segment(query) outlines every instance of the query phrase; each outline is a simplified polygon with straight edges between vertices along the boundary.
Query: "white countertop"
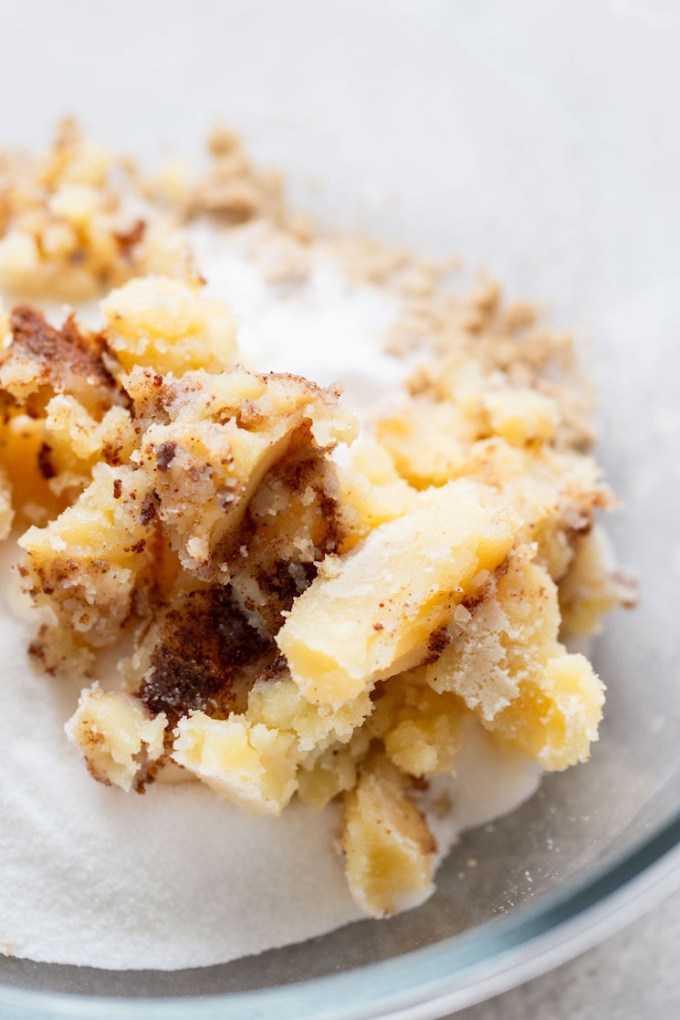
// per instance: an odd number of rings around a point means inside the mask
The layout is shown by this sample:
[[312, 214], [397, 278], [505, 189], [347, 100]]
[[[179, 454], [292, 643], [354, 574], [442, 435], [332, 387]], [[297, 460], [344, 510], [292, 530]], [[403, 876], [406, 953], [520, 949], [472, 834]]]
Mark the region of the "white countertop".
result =
[[455, 1014], [456, 1020], [676, 1020], [680, 1013], [680, 980], [677, 973], [680, 960], [680, 891], [638, 921], [577, 959], [545, 975], [490, 1001]]

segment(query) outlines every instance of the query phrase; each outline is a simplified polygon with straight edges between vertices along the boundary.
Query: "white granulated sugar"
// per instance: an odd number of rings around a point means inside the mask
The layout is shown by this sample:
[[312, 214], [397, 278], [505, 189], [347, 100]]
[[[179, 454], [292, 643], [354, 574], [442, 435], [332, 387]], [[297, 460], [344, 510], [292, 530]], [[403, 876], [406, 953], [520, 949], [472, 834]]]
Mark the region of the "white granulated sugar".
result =
[[104, 967], [173, 969], [216, 963], [318, 934], [356, 918], [360, 914], [347, 892], [341, 864], [331, 848], [336, 831], [336, 813], [315, 815], [295, 803], [279, 820], [249, 816], [218, 800], [208, 789], [196, 783], [154, 786], [142, 797], [99, 785], [89, 777], [76, 750], [68, 744], [62, 727], [74, 708], [76, 692], [35, 672], [26, 658], [27, 632], [5, 613], [0, 621], [4, 664], [0, 739], [4, 748], [0, 784], [0, 874], [0, 940], [20, 956], [47, 961]]
[[[296, 801], [277, 819], [253, 817], [226, 804], [199, 783], [155, 784], [141, 797], [93, 782], [62, 729], [76, 706], [79, 684], [53, 680], [34, 668], [26, 652], [31, 630], [4, 603], [0, 609], [0, 645], [3, 649], [0, 792], [0, 945], [10, 945], [16, 955], [42, 961], [125, 969], [172, 969], [216, 964], [328, 932], [362, 916], [347, 890], [341, 861], [334, 848], [339, 818], [337, 805], [317, 815]], [[260, 370], [291, 370], [322, 383], [343, 383], [350, 405], [360, 410], [391, 393], [405, 375], [406, 365], [381, 351], [381, 336], [397, 315], [396, 299], [372, 286], [350, 284], [328, 257], [314, 263], [307, 281], [288, 290], [271, 287], [248, 255], [249, 228], [223, 235], [196, 235], [198, 263], [209, 280], [211, 292], [230, 300], [241, 322], [240, 338], [247, 362]], [[443, 857], [462, 830], [507, 813], [535, 791], [540, 770], [523, 755], [502, 753], [472, 720], [465, 730], [456, 779], [436, 780], [424, 805]], [[7, 580], [12, 542], [5, 545], [0, 579]], [[445, 793], [453, 809], [441, 818], [436, 809]]]
[[219, 233], [200, 227], [193, 228], [191, 236], [197, 262], [207, 280], [207, 292], [228, 300], [239, 321], [239, 347], [248, 366], [263, 371], [287, 371], [302, 375], [322, 385], [342, 384], [344, 402], [355, 411], [365, 412], [382, 399], [389, 398], [402, 383], [413, 363], [385, 352], [382, 339], [397, 317], [401, 303], [396, 296], [374, 285], [349, 281], [338, 262], [322, 250], [309, 252], [309, 276], [303, 281], [286, 287], [266, 282], [261, 262], [249, 254], [258, 241], [257, 227], [248, 226], [234, 231]]

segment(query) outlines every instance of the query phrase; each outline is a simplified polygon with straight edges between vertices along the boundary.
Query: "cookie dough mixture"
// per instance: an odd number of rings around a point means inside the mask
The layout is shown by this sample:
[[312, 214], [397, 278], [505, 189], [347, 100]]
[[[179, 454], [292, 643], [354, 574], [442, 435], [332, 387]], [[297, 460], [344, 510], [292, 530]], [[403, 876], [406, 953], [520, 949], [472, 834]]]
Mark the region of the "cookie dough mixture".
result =
[[386, 917], [431, 895], [437, 866], [463, 830], [510, 810], [533, 792], [542, 772], [586, 762], [602, 714], [604, 687], [585, 656], [566, 650], [565, 634], [593, 634], [604, 612], [632, 601], [631, 584], [615, 570], [595, 515], [612, 501], [591, 454], [590, 393], [574, 359], [572, 338], [547, 328], [526, 302], [509, 303], [490, 279], [463, 288], [453, 263], [435, 263], [367, 240], [321, 236], [286, 207], [279, 177], [252, 167], [237, 136], [218, 130], [204, 175], [171, 161], [151, 177], [113, 157], [65, 121], [52, 148], [38, 158], [7, 154], [0, 163], [0, 334], [0, 522], [5, 600], [0, 621], [3, 649], [0, 941], [6, 952], [41, 960], [119, 968], [175, 968], [216, 963], [316, 935], [363, 916]]

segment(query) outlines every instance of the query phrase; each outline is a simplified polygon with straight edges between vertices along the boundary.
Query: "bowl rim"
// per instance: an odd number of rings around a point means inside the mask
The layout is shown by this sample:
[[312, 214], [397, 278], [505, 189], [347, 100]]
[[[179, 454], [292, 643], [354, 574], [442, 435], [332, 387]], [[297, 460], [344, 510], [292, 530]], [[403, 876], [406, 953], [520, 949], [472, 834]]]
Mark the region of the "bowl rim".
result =
[[498, 995], [580, 954], [660, 902], [680, 885], [680, 811], [611, 859], [505, 916], [417, 950], [345, 972], [279, 986], [215, 995], [179, 997], [98, 997], [0, 985], [0, 1016], [38, 1020], [55, 1017], [94, 1020], [223, 1020], [260, 1020], [275, 1014], [278, 1020], [373, 1020], [429, 1020]]

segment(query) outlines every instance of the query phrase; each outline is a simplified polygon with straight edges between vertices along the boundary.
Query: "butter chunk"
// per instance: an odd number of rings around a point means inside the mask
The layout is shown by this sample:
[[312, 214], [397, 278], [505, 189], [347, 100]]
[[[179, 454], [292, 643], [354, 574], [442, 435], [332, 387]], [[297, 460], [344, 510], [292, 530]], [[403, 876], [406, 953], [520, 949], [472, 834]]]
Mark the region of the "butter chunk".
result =
[[232, 714], [228, 719], [213, 719], [199, 711], [181, 719], [175, 731], [173, 760], [203, 781], [217, 793], [238, 807], [258, 814], [278, 816], [296, 791], [295, 740], [293, 734], [272, 729], [260, 723], [252, 723], [243, 716]]
[[188, 370], [201, 368], [219, 372], [235, 359], [236, 347], [234, 319], [225, 302], [203, 296], [197, 288], [169, 277], [148, 276], [132, 280], [112, 292], [100, 304], [106, 323], [106, 334], [108, 343], [125, 369], [130, 369], [135, 365], [150, 367], [160, 372], [172, 372], [178, 375]]
[[46, 460], [49, 466], [49, 484], [52, 491], [56, 494], [82, 489], [90, 481], [92, 469], [100, 459], [112, 464], [122, 464], [126, 462], [136, 443], [137, 439], [132, 419], [127, 409], [117, 405], [110, 408], [98, 422], [74, 397], [66, 395], [56, 395], [47, 404], [44, 425], [44, 439], [47, 449]]
[[161, 272], [180, 277], [194, 277], [184, 231], [177, 224], [175, 214], [139, 203], [132, 169], [83, 136], [72, 121], [64, 121], [53, 146], [39, 158], [2, 159], [2, 236], [0, 240], [0, 282], [4, 289], [27, 295], [58, 298], [74, 302], [99, 296], [103, 289], [149, 272]]
[[367, 727], [359, 726], [349, 741], [345, 743], [336, 742], [319, 755], [310, 755], [307, 761], [303, 761], [298, 771], [298, 794], [301, 800], [315, 811], [323, 810], [329, 802], [341, 793], [354, 788], [357, 782], [359, 766], [369, 751], [371, 735]]
[[423, 399], [413, 399], [392, 416], [381, 418], [376, 424], [376, 437], [389, 452], [400, 475], [413, 486], [422, 488], [430, 484], [441, 485], [465, 473], [465, 466], [469, 444], [478, 437], [474, 426], [459, 407], [449, 402], [434, 403]]
[[290, 731], [294, 734], [301, 757], [306, 756], [313, 759], [332, 744], [348, 742], [370, 713], [373, 707], [368, 692], [361, 692], [356, 699], [345, 704], [336, 711], [326, 705], [315, 705], [306, 700], [295, 683], [289, 679], [274, 681], [266, 680], [256, 683], [249, 694], [247, 715], [251, 722], [264, 724], [271, 728]]
[[11, 487], [12, 505], [20, 520], [25, 519], [27, 523], [42, 524], [62, 510], [64, 506], [55, 496], [51, 487], [40, 468], [40, 456], [44, 440], [44, 418], [34, 418], [27, 414], [20, 412], [8, 415], [0, 430], [0, 463]]
[[164, 751], [164, 735], [168, 720], [164, 714], [152, 716], [136, 697], [124, 692], [104, 692], [97, 684], [81, 693], [78, 709], [65, 726], [69, 738], [82, 752], [88, 769], [94, 778], [103, 783], [117, 786], [127, 792], [134, 788], [140, 790], [149, 775], [150, 767], [162, 758]]
[[350, 465], [341, 467], [338, 473], [344, 532], [341, 552], [347, 552], [376, 527], [398, 517], [404, 516], [416, 504], [417, 492], [398, 472], [387, 449], [374, 439], [363, 436], [352, 445]]
[[377, 687], [374, 711], [366, 725], [371, 735], [382, 740], [386, 755], [401, 771], [419, 778], [453, 772], [460, 744], [459, 735], [460, 721], [465, 711], [462, 701], [451, 693], [437, 693], [426, 683], [424, 666], [390, 679]]
[[346, 877], [353, 897], [373, 917], [386, 917], [426, 896], [432, 886], [433, 862], [436, 845], [422, 814], [406, 795], [408, 782], [397, 769], [383, 758], [375, 756], [363, 767], [357, 787], [345, 795], [342, 843], [345, 856]]
[[92, 645], [100, 646], [115, 640], [121, 626], [133, 611], [133, 597], [153, 560], [153, 522], [155, 507], [152, 493], [143, 488], [144, 480], [139, 473], [127, 468], [116, 468], [100, 463], [94, 468], [92, 481], [73, 504], [43, 528], [32, 527], [18, 540], [26, 555], [20, 567], [25, 586], [36, 605], [50, 607], [59, 625], [74, 631]]
[[[135, 368], [124, 381], [134, 402], [136, 418], [142, 425], [150, 418], [139, 449], [132, 458], [152, 481], [159, 500], [158, 515], [184, 568], [207, 579], [229, 580], [220, 567], [244, 541], [238, 531], [250, 502], [271, 470], [291, 458], [301, 463], [305, 456], [322, 458], [337, 442], [353, 439], [356, 421], [339, 406], [335, 390], [325, 390], [297, 376], [282, 374], [258, 375], [237, 367], [223, 373], [189, 372], [179, 379], [162, 380], [147, 369]], [[159, 401], [164, 409], [161, 421], [157, 420]], [[272, 490], [272, 503], [281, 502]]]
[[554, 399], [529, 388], [517, 388], [507, 387], [489, 391], [484, 398], [483, 402], [492, 432], [505, 439], [511, 444], [520, 446], [530, 443], [554, 441], [560, 421], [558, 406]]
[[598, 739], [598, 728], [602, 715], [605, 689], [586, 657], [581, 654], [564, 654], [547, 660], [540, 683], [522, 685], [518, 697], [499, 715], [495, 729], [499, 733], [535, 758], [548, 771], [561, 771], [575, 764], [589, 760], [591, 744]]
[[515, 516], [498, 495], [485, 486], [462, 480], [420, 495], [413, 513], [378, 527], [343, 559], [324, 563], [318, 576], [296, 601], [276, 640], [287, 660], [293, 678], [309, 701], [338, 707], [382, 679], [419, 664], [427, 655], [430, 636], [447, 622], [454, 605], [475, 594], [509, 552], [518, 525]]
[[609, 507], [611, 500], [610, 492], [600, 479], [600, 470], [593, 458], [568, 450], [557, 450], [547, 446], [513, 446], [503, 439], [496, 438], [476, 444], [471, 451], [467, 469], [470, 476], [500, 489], [525, 522], [518, 539], [537, 544], [537, 560], [547, 568], [553, 580], [559, 580], [568, 569], [573, 553], [574, 536], [592, 527], [594, 509]]
[[456, 693], [487, 727], [534, 756], [546, 770], [560, 770], [589, 758], [590, 745], [596, 738], [604, 700], [604, 687], [583, 655], [569, 655], [557, 639], [560, 620], [556, 586], [543, 566], [514, 558], [506, 574], [498, 581], [495, 596], [486, 599], [476, 606], [458, 634], [436, 662], [426, 667], [426, 681], [438, 692]]
[[[305, 788], [317, 808], [346, 787], [342, 780], [348, 770], [344, 755], [338, 762], [338, 754], [354, 739], [372, 708], [367, 692], [335, 713], [327, 706], [315, 706], [306, 701], [285, 673], [277, 680], [271, 677], [256, 682], [249, 693], [246, 713], [231, 713], [227, 719], [216, 719], [199, 710], [180, 719], [175, 732], [173, 759], [224, 797], [240, 807], [256, 813], [275, 815], [280, 813], [298, 788], [298, 768], [302, 765], [306, 779], [317, 763], [329, 752], [323, 768], [325, 779], [322, 790], [319, 783], [306, 782]], [[367, 750], [368, 738], [363, 741], [362, 752]]]

